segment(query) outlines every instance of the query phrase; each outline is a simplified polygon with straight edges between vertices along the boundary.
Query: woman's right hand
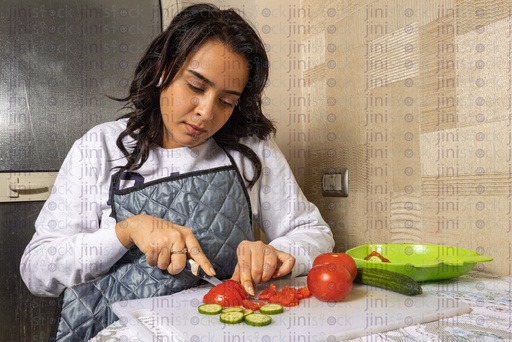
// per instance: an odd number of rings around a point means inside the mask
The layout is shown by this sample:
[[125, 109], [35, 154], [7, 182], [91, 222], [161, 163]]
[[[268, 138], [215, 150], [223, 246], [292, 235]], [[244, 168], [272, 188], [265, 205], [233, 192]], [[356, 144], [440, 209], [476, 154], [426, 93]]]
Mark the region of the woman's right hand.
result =
[[[135, 245], [145, 254], [148, 264], [167, 271], [171, 274], [179, 274], [185, 267], [187, 258], [193, 258], [209, 276], [214, 276], [215, 272], [210, 262], [202, 251], [199, 243], [195, 237], [191, 229], [165, 220], [144, 214], [140, 214], [128, 218], [116, 224], [116, 233], [118, 238], [125, 248], [129, 248]], [[186, 249], [185, 253], [182, 252]]]

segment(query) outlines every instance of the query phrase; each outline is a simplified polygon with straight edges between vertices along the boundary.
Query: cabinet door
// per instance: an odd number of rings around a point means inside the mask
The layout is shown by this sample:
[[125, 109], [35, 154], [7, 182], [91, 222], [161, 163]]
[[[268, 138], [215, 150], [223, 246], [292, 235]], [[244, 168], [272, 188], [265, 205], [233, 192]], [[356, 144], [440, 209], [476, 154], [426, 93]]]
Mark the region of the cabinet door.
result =
[[119, 103], [108, 98], [126, 96], [136, 64], [151, 40], [161, 32], [161, 8], [158, 0], [79, 0], [71, 2], [67, 0], [1, 0], [0, 5], [0, 173], [7, 183], [0, 181], [0, 248], [0, 335], [4, 341], [47, 341], [54, 317], [57, 298], [41, 298], [31, 295], [19, 276], [20, 259], [24, 249], [34, 233], [34, 224], [52, 181], [73, 142], [93, 126], [102, 122], [114, 120], [121, 115]]
[[121, 115], [119, 102], [111, 100], [108, 96], [120, 97], [126, 95], [137, 63], [150, 42], [161, 30], [161, 14], [159, 1], [121, 0], [80, 0], [71, 2], [66, 0], [1, 0], [0, 8], [0, 171], [43, 171], [58, 170], [73, 142], [91, 127], [102, 122], [114, 120]]

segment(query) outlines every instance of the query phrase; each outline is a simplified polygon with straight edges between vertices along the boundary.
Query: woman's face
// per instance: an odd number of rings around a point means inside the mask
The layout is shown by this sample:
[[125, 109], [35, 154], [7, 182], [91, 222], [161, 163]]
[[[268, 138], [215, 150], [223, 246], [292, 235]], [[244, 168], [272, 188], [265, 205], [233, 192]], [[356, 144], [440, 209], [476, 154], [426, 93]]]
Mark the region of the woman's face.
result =
[[190, 55], [170, 85], [161, 91], [160, 100], [160, 108], [163, 120], [163, 137], [162, 148], [191, 147], [199, 145], [219, 130], [231, 116], [235, 105], [247, 83], [249, 72], [247, 60], [242, 56], [233, 52], [220, 42], [213, 40], [206, 42], [195, 52]]

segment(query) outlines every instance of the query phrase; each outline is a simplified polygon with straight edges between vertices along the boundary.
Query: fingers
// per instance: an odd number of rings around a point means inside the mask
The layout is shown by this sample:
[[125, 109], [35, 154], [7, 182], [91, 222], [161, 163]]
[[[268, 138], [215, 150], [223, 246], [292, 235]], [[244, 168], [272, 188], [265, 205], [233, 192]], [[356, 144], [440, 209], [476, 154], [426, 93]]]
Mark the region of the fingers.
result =
[[130, 232], [129, 239], [120, 233], [120, 240], [132, 240], [145, 255], [149, 265], [156, 266], [162, 270], [166, 270], [173, 275], [180, 273], [185, 268], [187, 258], [191, 258], [195, 260], [208, 275], [214, 276], [215, 272], [207, 257], [202, 252], [201, 248], [191, 229], [173, 223], [162, 219], [145, 215], [137, 215], [127, 220], [131, 229], [127, 229], [121, 233]]
[[151, 266], [155, 266], [157, 263], [158, 257], [158, 253], [157, 253], [155, 248], [151, 248], [144, 250], [143, 251], [141, 247], [138, 248], [146, 255], [146, 259], [147, 263]]
[[[167, 269], [167, 268], [171, 262], [171, 254], [170, 254], [168, 249], [166, 248], [162, 248], [160, 251], [156, 265], [159, 268], [163, 270]], [[151, 265], [151, 263], [149, 263], [149, 259], [147, 258], [149, 264]]]
[[241, 282], [240, 279], [240, 272], [239, 265], [237, 262], [237, 266], [236, 264], [235, 269], [231, 278], [231, 279], [236, 281]]
[[180, 243], [176, 243], [170, 248], [164, 245], [159, 243], [154, 243], [150, 249], [145, 252], [147, 262], [151, 266], [156, 266], [163, 270], [168, 270], [170, 274], [176, 274], [180, 272], [185, 266], [186, 261], [187, 257], [187, 252], [186, 248], [180, 248]]
[[187, 250], [184, 243], [181, 243], [176, 241], [168, 253], [170, 256], [170, 262], [166, 268], [169, 273], [173, 275], [180, 273], [185, 267], [187, 258]]
[[287, 253], [277, 250], [278, 262], [278, 266], [275, 270], [273, 275], [271, 276], [274, 278], [280, 277], [288, 274], [291, 273], [296, 261], [295, 257]]
[[294, 258], [290, 255], [286, 253], [278, 251], [275, 248], [260, 241], [252, 242], [244, 241], [237, 247], [237, 252], [238, 262], [232, 279], [238, 280], [249, 294], [254, 295], [254, 284], [268, 281], [277, 274], [288, 274], [292, 269], [294, 262]]
[[188, 257], [192, 259], [198, 263], [202, 270], [211, 276], [215, 276], [216, 273], [212, 265], [206, 256], [203, 252], [199, 243], [191, 229], [181, 226], [175, 227], [181, 234], [183, 240], [188, 251]]
[[197, 262], [202, 269], [209, 275], [215, 277], [216, 273], [212, 265], [206, 256], [202, 251], [198, 243], [197, 242], [197, 246], [194, 246], [189, 249], [189, 254], [190, 258]]
[[252, 279], [254, 283], [259, 283], [267, 281], [272, 277], [277, 266], [278, 262], [276, 251], [272, 246], [266, 245], [262, 243], [257, 243], [255, 248], [251, 249], [251, 265], [250, 272]]
[[[185, 267], [187, 258], [194, 259], [208, 275], [212, 276], [216, 274], [210, 262], [202, 250], [191, 229], [157, 218], [143, 215], [137, 222], [137, 229], [131, 230], [130, 238], [146, 256], [148, 264], [167, 271], [173, 275], [180, 273]], [[239, 281], [250, 295], [254, 295], [254, 285], [259, 283], [268, 281], [272, 278], [279, 277], [290, 273], [295, 263], [295, 258], [289, 254], [275, 249], [275, 248], [260, 241], [242, 241], [237, 248], [237, 255], [238, 261], [232, 279]]]
[[238, 261], [235, 268], [235, 272], [239, 281], [249, 295], [254, 295], [254, 282], [252, 274], [252, 261], [253, 257], [256, 258], [251, 247], [253, 247], [253, 242], [246, 241], [242, 241], [237, 248], [237, 257]]
[[[171, 262], [167, 268], [168, 272], [171, 274], [177, 274], [185, 268], [187, 258], [193, 258], [208, 275], [214, 276], [215, 272], [211, 264], [206, 256], [202, 251], [199, 243], [191, 229], [177, 225], [174, 228], [180, 235], [176, 238], [171, 251]], [[186, 250], [186, 253], [181, 253], [182, 250]]]

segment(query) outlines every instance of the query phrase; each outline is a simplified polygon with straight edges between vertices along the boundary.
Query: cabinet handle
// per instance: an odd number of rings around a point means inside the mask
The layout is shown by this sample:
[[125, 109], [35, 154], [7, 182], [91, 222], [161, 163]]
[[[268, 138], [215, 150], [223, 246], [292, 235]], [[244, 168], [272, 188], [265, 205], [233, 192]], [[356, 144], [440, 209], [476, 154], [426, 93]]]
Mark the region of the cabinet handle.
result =
[[20, 193], [44, 193], [49, 191], [49, 186], [43, 183], [26, 183], [28, 184], [20, 183], [9, 183], [9, 197], [12, 198], [18, 198], [20, 197]]
[[8, 188], [12, 191], [29, 191], [40, 190], [44, 190], [49, 188], [48, 185], [42, 184], [35, 184], [29, 183], [31, 184], [15, 183], [10, 183]]

